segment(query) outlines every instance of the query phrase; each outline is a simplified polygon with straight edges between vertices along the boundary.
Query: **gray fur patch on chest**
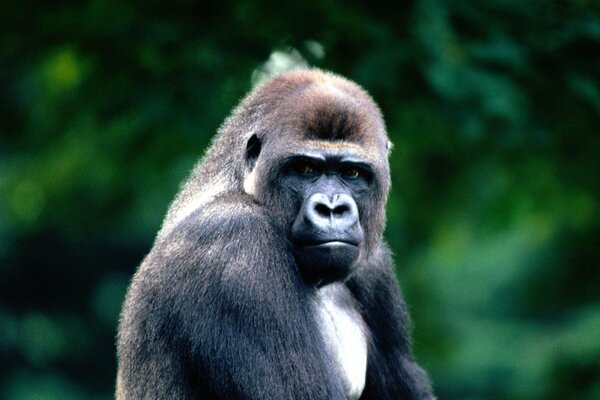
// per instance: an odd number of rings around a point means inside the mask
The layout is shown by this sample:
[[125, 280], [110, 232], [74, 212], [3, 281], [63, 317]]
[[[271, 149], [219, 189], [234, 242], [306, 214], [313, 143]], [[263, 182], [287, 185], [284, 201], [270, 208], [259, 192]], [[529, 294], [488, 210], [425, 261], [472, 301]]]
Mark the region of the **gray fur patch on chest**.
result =
[[328, 351], [333, 360], [333, 364], [340, 379], [349, 400], [358, 400], [365, 387], [367, 361], [367, 343], [368, 339], [366, 326], [362, 318], [353, 305], [351, 297], [347, 288], [341, 284], [331, 284], [318, 290], [315, 302], [320, 330]]

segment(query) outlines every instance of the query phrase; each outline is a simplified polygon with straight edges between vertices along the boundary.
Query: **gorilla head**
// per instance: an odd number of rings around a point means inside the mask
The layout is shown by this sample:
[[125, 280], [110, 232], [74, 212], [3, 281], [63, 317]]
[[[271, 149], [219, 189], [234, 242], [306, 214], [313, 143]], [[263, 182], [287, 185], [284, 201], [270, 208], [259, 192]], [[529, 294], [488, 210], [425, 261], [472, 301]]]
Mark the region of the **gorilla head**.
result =
[[270, 112], [261, 119], [263, 125], [249, 136], [244, 173], [244, 189], [272, 211], [287, 229], [300, 267], [311, 279], [332, 279], [347, 276], [358, 257], [366, 257], [380, 237], [383, 229], [385, 200], [389, 185], [387, 157], [388, 142], [380, 112], [369, 96], [356, 85], [344, 79], [329, 74], [300, 71], [272, 81], [258, 91], [249, 108], [262, 107]]
[[[354, 83], [335, 75], [315, 70], [298, 70], [274, 78], [258, 88], [245, 99], [223, 126], [205, 160], [203, 170], [198, 169], [180, 198], [185, 198], [185, 205], [194, 204], [193, 208], [227, 190], [239, 190], [248, 194], [268, 211], [278, 227], [284, 229], [293, 247], [298, 265], [307, 281], [322, 284], [347, 277], [360, 260], [367, 258], [381, 239], [385, 217], [385, 203], [390, 182], [387, 158], [389, 145], [380, 111], [368, 94]], [[229, 166], [218, 170], [207, 170], [211, 165]], [[175, 219], [184, 217], [183, 207], [176, 207], [180, 214]]]

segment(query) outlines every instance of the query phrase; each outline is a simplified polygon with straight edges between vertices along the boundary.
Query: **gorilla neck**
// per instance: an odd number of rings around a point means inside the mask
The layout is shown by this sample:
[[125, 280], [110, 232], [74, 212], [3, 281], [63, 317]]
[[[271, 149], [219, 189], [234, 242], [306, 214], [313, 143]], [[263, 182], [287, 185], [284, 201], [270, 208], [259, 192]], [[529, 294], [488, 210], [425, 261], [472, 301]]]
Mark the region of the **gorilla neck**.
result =
[[360, 315], [354, 307], [348, 289], [341, 284], [335, 283], [320, 288], [317, 292], [315, 303], [320, 330], [338, 376], [349, 400], [359, 400], [365, 385], [367, 361], [367, 332], [365, 323]]

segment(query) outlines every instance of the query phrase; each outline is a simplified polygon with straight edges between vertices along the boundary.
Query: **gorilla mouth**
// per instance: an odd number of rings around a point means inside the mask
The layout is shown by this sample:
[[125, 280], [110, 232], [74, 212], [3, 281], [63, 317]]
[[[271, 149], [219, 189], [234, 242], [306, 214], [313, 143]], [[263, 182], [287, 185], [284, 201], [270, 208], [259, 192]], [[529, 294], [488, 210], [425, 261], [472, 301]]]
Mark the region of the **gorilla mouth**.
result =
[[304, 276], [307, 281], [315, 283], [319, 286], [342, 279], [348, 275], [352, 269], [352, 266], [358, 258], [360, 253], [359, 244], [355, 241], [350, 241], [343, 239], [329, 239], [327, 240], [312, 241], [309, 243], [304, 243], [296, 248], [295, 254], [298, 265]]
[[330, 240], [321, 240], [302, 244], [302, 247], [306, 248], [309, 247], [329, 247], [333, 248], [338, 247], [344, 247], [348, 246], [353, 247], [358, 247], [359, 243], [355, 241], [346, 240], [340, 239], [332, 239]]

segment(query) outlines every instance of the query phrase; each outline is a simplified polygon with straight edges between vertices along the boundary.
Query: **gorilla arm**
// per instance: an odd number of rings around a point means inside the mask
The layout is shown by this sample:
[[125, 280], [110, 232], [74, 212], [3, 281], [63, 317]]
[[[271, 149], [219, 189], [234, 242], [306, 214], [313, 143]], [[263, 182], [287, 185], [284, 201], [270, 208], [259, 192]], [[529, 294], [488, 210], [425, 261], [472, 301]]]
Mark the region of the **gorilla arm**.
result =
[[244, 197], [231, 195], [229, 200], [223, 199], [190, 215], [155, 245], [139, 270], [128, 293], [122, 317], [119, 344], [120, 361], [117, 392], [121, 399], [185, 399], [208, 398], [246, 399], [345, 399], [339, 380], [333, 378], [316, 325], [307, 288], [302, 284], [285, 234], [276, 230], [259, 208]]
[[411, 352], [409, 316], [400, 292], [389, 252], [385, 245], [380, 245], [373, 257], [352, 276], [346, 283], [358, 303], [363, 318], [373, 336], [368, 351], [367, 381], [360, 400], [385, 400], [389, 399], [434, 400], [427, 375], [415, 361]]

